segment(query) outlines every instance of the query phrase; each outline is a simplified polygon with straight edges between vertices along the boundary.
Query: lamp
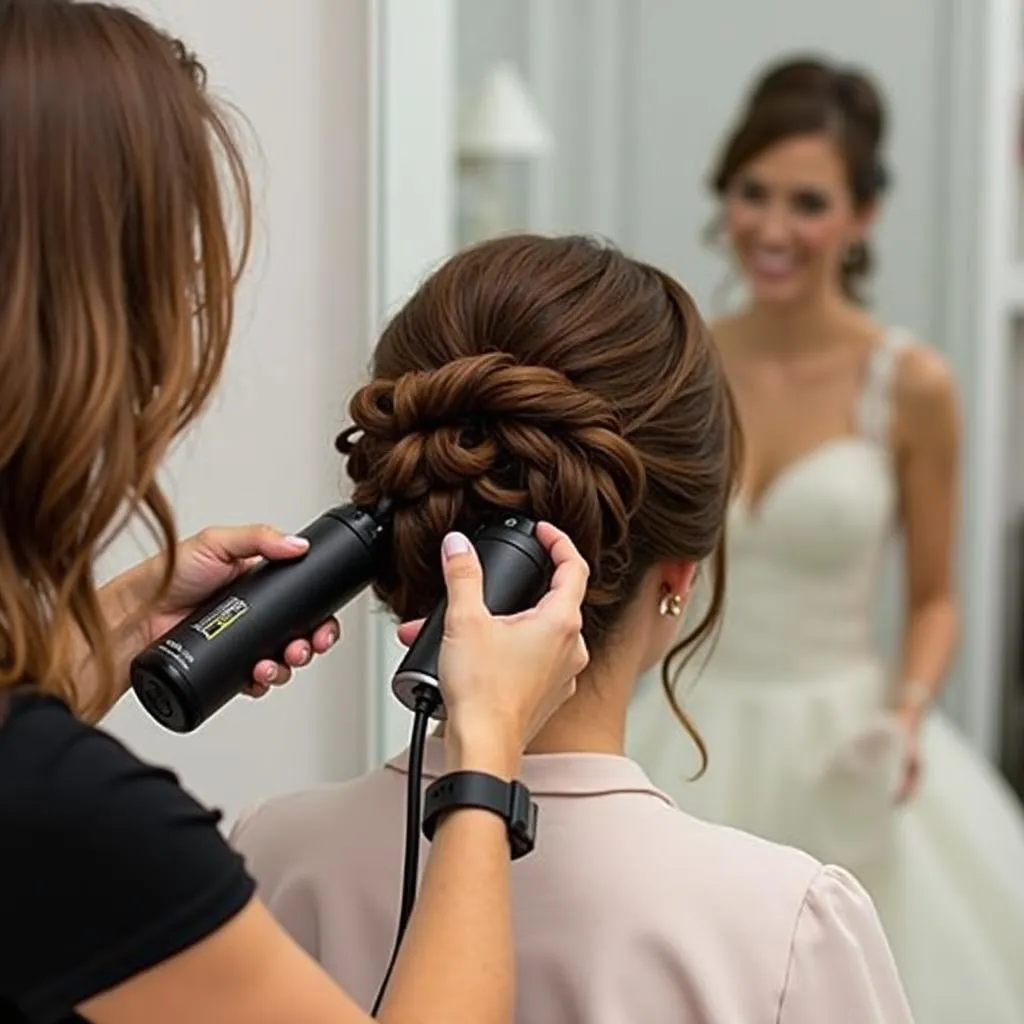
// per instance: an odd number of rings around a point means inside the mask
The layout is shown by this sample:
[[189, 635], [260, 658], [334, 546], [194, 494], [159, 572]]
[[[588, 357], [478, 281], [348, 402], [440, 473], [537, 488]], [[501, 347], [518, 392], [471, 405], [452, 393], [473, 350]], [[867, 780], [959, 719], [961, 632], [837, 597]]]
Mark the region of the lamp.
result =
[[462, 180], [476, 193], [468, 204], [470, 208], [460, 235], [471, 240], [494, 236], [506, 228], [499, 177], [504, 166], [543, 157], [552, 149], [551, 135], [517, 70], [509, 62], [499, 62], [490, 69], [476, 93], [463, 108], [458, 131], [458, 156]]

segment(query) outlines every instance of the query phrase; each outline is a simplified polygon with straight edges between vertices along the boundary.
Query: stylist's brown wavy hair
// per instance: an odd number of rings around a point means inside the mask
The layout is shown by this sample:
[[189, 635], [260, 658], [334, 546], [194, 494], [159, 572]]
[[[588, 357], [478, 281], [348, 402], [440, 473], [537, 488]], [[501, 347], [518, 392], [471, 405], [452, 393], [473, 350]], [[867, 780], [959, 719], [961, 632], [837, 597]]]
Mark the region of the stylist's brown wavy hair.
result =
[[443, 534], [453, 528], [471, 531], [496, 509], [518, 509], [557, 524], [573, 538], [592, 569], [584, 611], [584, 636], [596, 656], [610, 641], [644, 574], [662, 559], [713, 560], [713, 599], [705, 617], [663, 663], [663, 684], [674, 711], [705, 753], [675, 694], [674, 681], [681, 654], [712, 631], [722, 611], [724, 581], [724, 520], [739, 457], [739, 438], [732, 401], [710, 336], [689, 294], [667, 274], [583, 237], [549, 238], [524, 235], [485, 242], [453, 257], [426, 281], [387, 327], [376, 348], [372, 380], [350, 402], [353, 424], [338, 439], [359, 502], [395, 500], [394, 558], [377, 579], [377, 594], [404, 620], [427, 614], [443, 590], [437, 553]]
[[[234, 285], [249, 245], [249, 193], [242, 162], [226, 121], [204, 90], [204, 69], [184, 47], [123, 7], [65, 0], [0, 0], [0, 690], [23, 680], [72, 698], [68, 682], [82, 639], [97, 657], [98, 677], [114, 685], [108, 639], [97, 599], [93, 562], [106, 541], [137, 511], [169, 552], [166, 578], [173, 569], [174, 519], [155, 475], [170, 442], [200, 412], [220, 373], [232, 322]], [[227, 183], [241, 209], [239, 247], [234, 248], [226, 223]]]

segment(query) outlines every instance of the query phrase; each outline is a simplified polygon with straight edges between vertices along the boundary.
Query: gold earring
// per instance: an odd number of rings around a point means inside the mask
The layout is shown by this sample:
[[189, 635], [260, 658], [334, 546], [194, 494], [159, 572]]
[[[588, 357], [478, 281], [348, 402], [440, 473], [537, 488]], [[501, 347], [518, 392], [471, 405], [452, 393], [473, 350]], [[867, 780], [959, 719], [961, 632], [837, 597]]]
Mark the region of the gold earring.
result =
[[659, 612], [661, 616], [679, 617], [682, 613], [683, 609], [683, 601], [679, 594], [669, 594], [665, 595], [661, 600], [659, 607]]

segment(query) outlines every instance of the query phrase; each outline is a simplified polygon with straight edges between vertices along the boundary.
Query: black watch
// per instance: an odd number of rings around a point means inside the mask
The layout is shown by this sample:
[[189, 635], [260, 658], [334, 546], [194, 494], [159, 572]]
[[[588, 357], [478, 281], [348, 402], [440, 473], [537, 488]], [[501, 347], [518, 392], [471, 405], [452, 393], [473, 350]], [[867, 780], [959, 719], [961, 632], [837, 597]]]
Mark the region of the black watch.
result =
[[511, 860], [517, 860], [533, 851], [535, 843], [538, 809], [526, 787], [518, 781], [509, 782], [485, 773], [472, 771], [458, 771], [443, 776], [432, 783], [425, 792], [422, 831], [427, 840], [432, 840], [441, 817], [454, 809], [471, 807], [492, 811], [506, 822], [511, 851]]

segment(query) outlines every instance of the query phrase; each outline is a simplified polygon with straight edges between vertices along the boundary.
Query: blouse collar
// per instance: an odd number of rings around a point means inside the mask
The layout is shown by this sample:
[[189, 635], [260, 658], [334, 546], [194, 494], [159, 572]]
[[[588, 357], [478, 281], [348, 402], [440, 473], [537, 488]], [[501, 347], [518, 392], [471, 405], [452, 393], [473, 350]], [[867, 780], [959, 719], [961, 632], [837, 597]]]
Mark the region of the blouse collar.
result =
[[[591, 753], [557, 753], [524, 756], [519, 779], [535, 796], [594, 796], [618, 793], [640, 793], [654, 796], [670, 806], [676, 806], [670, 797], [654, 786], [640, 766], [625, 756]], [[432, 781], [445, 773], [443, 738], [430, 737], [426, 740], [423, 775]], [[407, 749], [386, 763], [389, 768], [407, 774], [409, 765], [409, 753]]]

